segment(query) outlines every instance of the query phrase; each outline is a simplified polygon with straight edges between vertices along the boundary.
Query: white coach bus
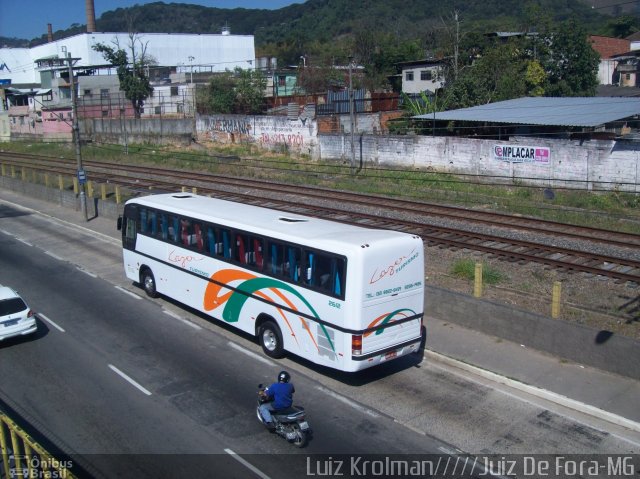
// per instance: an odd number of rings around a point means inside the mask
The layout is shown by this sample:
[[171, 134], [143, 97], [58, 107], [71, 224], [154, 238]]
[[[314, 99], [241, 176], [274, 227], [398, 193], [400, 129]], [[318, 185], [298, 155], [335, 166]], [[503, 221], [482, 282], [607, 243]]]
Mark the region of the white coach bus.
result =
[[124, 265], [127, 277], [141, 285], [149, 296], [164, 295], [256, 336], [266, 354], [276, 359], [287, 351], [318, 364], [344, 371], [358, 371], [419, 350], [423, 339], [424, 277], [423, 243], [419, 236], [394, 231], [371, 229], [186, 193], [173, 193], [147, 196], [127, 201], [117, 225], [122, 231]]

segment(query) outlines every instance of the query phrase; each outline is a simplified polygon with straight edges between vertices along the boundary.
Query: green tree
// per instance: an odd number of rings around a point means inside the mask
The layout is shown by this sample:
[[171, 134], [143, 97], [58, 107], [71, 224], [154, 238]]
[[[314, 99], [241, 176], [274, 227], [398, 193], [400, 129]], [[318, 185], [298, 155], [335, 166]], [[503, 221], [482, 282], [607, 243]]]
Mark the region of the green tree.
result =
[[234, 105], [236, 112], [247, 114], [255, 114], [263, 112], [264, 108], [264, 102], [266, 83], [266, 79], [260, 70], [256, 70], [242, 69], [236, 66], [235, 73], [235, 98]]
[[501, 43], [489, 45], [479, 52], [474, 50], [473, 55], [468, 54], [464, 56], [472, 59], [472, 63], [460, 68], [458, 78], [447, 85], [446, 90], [450, 98], [451, 107], [461, 108], [521, 97], [528, 93], [527, 77], [528, 51], [526, 47], [527, 39], [512, 39], [505, 43]]
[[199, 97], [201, 107], [200, 112], [207, 113], [228, 114], [233, 113], [254, 114], [261, 113], [264, 109], [264, 99], [266, 84], [266, 79], [260, 70], [245, 70], [238, 67], [233, 72], [227, 71], [211, 78], [206, 89]]
[[542, 65], [536, 60], [531, 60], [527, 62], [526, 67], [525, 79], [528, 90], [528, 96], [544, 96], [545, 91], [544, 86], [547, 76]]
[[147, 44], [141, 42], [134, 34], [130, 34], [130, 38], [129, 49], [131, 53], [131, 63], [129, 61], [127, 52], [117, 44], [113, 47], [99, 43], [92, 46], [95, 51], [102, 53], [103, 57], [112, 65], [116, 67], [121, 90], [125, 92], [125, 97], [130, 100], [134, 110], [136, 118], [140, 117], [143, 110], [144, 101], [153, 93], [153, 89], [145, 72], [146, 68], [155, 61], [145, 53]]
[[204, 101], [202, 103], [206, 105], [208, 112], [212, 113], [225, 114], [234, 112], [235, 96], [235, 81], [232, 73], [227, 71], [223, 73], [216, 75], [210, 79], [207, 89]]
[[598, 81], [597, 76], [599, 61], [599, 55], [590, 46], [587, 34], [584, 28], [573, 20], [568, 20], [560, 25], [548, 38], [548, 54], [541, 62], [545, 68], [547, 75], [547, 80], [544, 88], [546, 96], [595, 96]]

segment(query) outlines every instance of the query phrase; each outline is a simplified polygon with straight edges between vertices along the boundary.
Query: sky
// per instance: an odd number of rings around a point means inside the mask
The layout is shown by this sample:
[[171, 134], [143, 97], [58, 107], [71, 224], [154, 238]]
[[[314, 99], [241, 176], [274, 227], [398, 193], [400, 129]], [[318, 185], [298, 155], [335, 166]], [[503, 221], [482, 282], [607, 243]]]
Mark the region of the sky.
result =
[[[85, 0], [0, 0], [0, 36], [4, 37], [26, 39], [30, 40], [47, 33], [47, 24], [51, 22], [53, 31], [68, 29], [74, 23], [86, 25], [86, 19]], [[179, 3], [203, 5], [207, 7], [226, 8], [243, 8], [278, 9], [296, 3], [304, 3], [304, 0], [196, 0], [189, 1], [173, 0], [162, 0], [166, 3]], [[111, 10], [150, 3], [159, 0], [94, 0], [95, 15], [97, 20], [105, 12]]]

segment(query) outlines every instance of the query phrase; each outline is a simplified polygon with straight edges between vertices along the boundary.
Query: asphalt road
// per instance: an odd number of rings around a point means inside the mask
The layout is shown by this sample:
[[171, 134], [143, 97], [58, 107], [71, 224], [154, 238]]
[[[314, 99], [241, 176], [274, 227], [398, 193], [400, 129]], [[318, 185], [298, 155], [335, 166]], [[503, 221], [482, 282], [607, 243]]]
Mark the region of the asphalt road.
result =
[[[625, 431], [593, 422], [570, 411], [435, 363], [404, 358], [384, 367], [353, 375], [336, 373], [292, 357], [276, 362], [265, 357], [253, 340], [165, 299], [150, 300], [124, 277], [120, 249], [116, 239], [0, 202], [0, 283], [16, 287], [39, 314], [40, 329], [36, 337], [0, 344], [0, 398], [60, 450], [70, 453], [91, 475], [111, 477], [182, 477], [186, 468], [193, 477], [210, 476], [212, 469], [226, 477], [299, 477], [310, 472], [308, 460], [328, 455], [461, 453], [484, 454], [576, 453], [587, 454], [639, 452], [640, 440]], [[296, 402], [306, 407], [314, 433], [308, 447], [300, 451], [263, 429], [254, 416], [256, 384], [270, 382], [283, 367], [291, 371], [297, 391]]]
[[[299, 477], [302, 471], [283, 467], [278, 455], [296, 453], [300, 454], [437, 453], [441, 442], [426, 438], [381, 415], [362, 408], [345, 406], [343, 397], [323, 389], [309, 376], [292, 374], [298, 391], [295, 401], [306, 406], [315, 435], [305, 450], [296, 450], [284, 440], [267, 432], [255, 417], [256, 384], [273, 382], [281, 366], [246, 350], [241, 345], [211, 331], [163, 312], [159, 304], [129, 293], [53, 255], [7, 235], [0, 235], [0, 282], [15, 287], [38, 314], [39, 332], [33, 337], [8, 341], [0, 346], [0, 394], [10, 407], [62, 450], [70, 453], [93, 475], [128, 477], [159, 477], [158, 473], [180, 476], [183, 455], [188, 455], [189, 474], [204, 478], [213, 468], [224, 477], [246, 477], [247, 467], [229, 452], [250, 456], [269, 477]], [[156, 455], [172, 455], [158, 462]]]

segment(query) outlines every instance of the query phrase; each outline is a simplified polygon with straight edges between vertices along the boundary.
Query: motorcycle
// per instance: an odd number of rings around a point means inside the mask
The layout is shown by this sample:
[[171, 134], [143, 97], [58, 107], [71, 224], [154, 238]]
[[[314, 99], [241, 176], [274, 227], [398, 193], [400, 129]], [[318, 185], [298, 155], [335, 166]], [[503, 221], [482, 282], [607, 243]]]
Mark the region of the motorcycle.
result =
[[[283, 410], [271, 413], [273, 423], [275, 427], [274, 432], [296, 446], [300, 448], [304, 447], [307, 443], [310, 427], [305, 418], [306, 415], [303, 407], [293, 406], [285, 410]], [[265, 387], [260, 383], [258, 386], [258, 405], [256, 409], [256, 413], [259, 421], [266, 427], [266, 424], [260, 413], [260, 405], [269, 402]]]

